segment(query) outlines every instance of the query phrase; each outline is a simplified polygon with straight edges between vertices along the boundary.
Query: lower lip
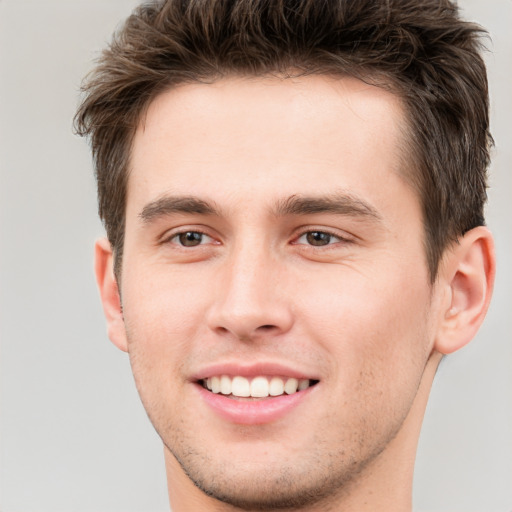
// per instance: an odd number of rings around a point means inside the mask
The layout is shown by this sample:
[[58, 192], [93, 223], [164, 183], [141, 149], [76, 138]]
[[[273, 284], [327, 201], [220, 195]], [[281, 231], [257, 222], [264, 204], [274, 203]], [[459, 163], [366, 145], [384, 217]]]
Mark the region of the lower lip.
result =
[[279, 420], [301, 404], [318, 384], [293, 394], [252, 400], [237, 400], [221, 394], [212, 393], [199, 384], [196, 385], [202, 400], [210, 407], [223, 419], [236, 424], [253, 425], [270, 423]]

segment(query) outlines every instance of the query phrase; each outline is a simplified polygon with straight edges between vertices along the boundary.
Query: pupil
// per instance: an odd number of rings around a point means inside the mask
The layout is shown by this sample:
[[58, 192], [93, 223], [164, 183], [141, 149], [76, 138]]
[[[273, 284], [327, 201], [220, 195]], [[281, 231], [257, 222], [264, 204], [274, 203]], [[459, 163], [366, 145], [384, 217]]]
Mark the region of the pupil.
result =
[[307, 234], [307, 241], [312, 245], [317, 246], [328, 245], [331, 239], [331, 235], [327, 233], [321, 232], [311, 232]]
[[200, 244], [202, 239], [202, 234], [197, 232], [187, 232], [179, 235], [179, 237], [180, 243], [184, 246], [196, 246]]

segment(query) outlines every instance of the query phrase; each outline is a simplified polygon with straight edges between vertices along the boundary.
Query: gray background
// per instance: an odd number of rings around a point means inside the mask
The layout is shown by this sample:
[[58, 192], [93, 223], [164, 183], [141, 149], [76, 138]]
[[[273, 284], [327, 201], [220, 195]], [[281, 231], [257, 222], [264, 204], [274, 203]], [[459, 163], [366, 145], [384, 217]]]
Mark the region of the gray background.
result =
[[[95, 192], [88, 149], [84, 141], [72, 135], [71, 120], [77, 104], [80, 81], [118, 23], [132, 10], [135, 0], [0, 0], [0, 257], [1, 415], [0, 510], [6, 512], [147, 512], [168, 510], [161, 444], [144, 413], [133, 384], [127, 356], [109, 344], [93, 277], [93, 241], [103, 231], [96, 217]], [[493, 128], [496, 144], [493, 161], [488, 222], [497, 237], [498, 277], [494, 300], [483, 328], [470, 346], [444, 360], [436, 379], [420, 442], [414, 491], [416, 512], [512, 512], [512, 277], [510, 261], [512, 250], [512, 147], [510, 129], [512, 114], [512, 0], [466, 0], [459, 2], [467, 16], [488, 28], [492, 36], [492, 54], [487, 55], [491, 83]]]

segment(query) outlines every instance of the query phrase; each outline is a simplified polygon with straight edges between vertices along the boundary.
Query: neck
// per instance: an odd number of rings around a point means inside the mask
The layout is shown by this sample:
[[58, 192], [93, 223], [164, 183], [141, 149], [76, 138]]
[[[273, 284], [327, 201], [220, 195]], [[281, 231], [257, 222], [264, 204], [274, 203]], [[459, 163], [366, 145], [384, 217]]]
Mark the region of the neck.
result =
[[[434, 376], [442, 356], [435, 351], [429, 358], [412, 407], [399, 432], [382, 453], [377, 456], [352, 482], [326, 501], [307, 508], [302, 512], [372, 512], [376, 510], [383, 512], [412, 512], [412, 490], [414, 463], [422, 422]], [[193, 484], [169, 450], [164, 448], [170, 506], [173, 512], [186, 512], [200, 510], [206, 512], [236, 512], [242, 510], [221, 502], [205, 494]]]

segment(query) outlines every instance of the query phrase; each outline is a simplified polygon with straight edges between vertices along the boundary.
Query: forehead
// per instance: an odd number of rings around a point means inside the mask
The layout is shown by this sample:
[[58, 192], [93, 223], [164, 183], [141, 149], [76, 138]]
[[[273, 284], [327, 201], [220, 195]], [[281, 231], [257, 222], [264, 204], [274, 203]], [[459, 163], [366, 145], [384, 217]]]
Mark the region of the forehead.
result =
[[404, 114], [400, 99], [390, 92], [352, 78], [330, 78], [323, 75], [297, 78], [228, 78], [209, 84], [186, 84], [171, 89], [159, 95], [150, 105], [136, 132], [132, 149], [128, 190], [128, 205], [166, 193], [231, 196], [236, 192], [256, 197], [259, 190], [266, 197], [322, 193], [334, 187], [364, 194], [382, 186], [382, 181], [390, 173], [399, 176], [402, 148]]

